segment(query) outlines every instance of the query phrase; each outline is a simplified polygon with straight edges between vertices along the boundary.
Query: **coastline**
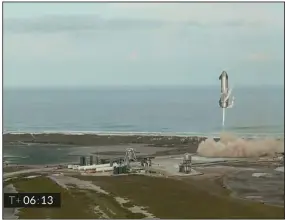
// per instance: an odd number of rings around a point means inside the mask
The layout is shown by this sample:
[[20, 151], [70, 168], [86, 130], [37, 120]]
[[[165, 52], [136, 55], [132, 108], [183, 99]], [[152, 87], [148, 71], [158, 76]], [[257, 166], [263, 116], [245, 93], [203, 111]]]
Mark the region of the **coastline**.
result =
[[[206, 140], [206, 137], [192, 136], [184, 137], [178, 136], [146, 135], [109, 135], [89, 134], [73, 135], [75, 134], [48, 133], [34, 134], [26, 133], [24, 134], [3, 134], [3, 143], [4, 156], [6, 163], [26, 165], [37, 164], [59, 164], [77, 161], [80, 155], [88, 155], [100, 152], [100, 157], [105, 158], [124, 156], [126, 148], [132, 148], [136, 149], [138, 155], [159, 156], [163, 156], [180, 155], [186, 153], [196, 154], [200, 143]], [[36, 160], [30, 161], [35, 156], [42, 153], [46, 155], [46, 162]], [[17, 158], [21, 157], [29, 158], [24, 160], [22, 159], [11, 160], [13, 155]], [[217, 143], [221, 138], [214, 138]], [[23, 151], [24, 147], [28, 147], [26, 152]], [[22, 150], [19, 157], [18, 150]], [[49, 149], [55, 149], [55, 151], [49, 151]], [[243, 138], [248, 140], [251, 138]], [[35, 149], [39, 149], [39, 151], [35, 151]], [[274, 141], [279, 139], [274, 138]], [[265, 141], [266, 137], [263, 138]]]
[[179, 137], [188, 137], [219, 138], [221, 133], [230, 133], [238, 137], [243, 138], [261, 138], [266, 137], [273, 138], [277, 138], [279, 139], [284, 137], [284, 131], [273, 132], [255, 131], [256, 132], [250, 131], [245, 131], [243, 132], [229, 129], [227, 130], [221, 129], [223, 130], [219, 130], [210, 132], [191, 132], [181, 131], [179, 132], [175, 131], [169, 132], [171, 131], [154, 131], [150, 132], [146, 131], [86, 131], [84, 130], [80, 131], [74, 130], [52, 131], [54, 130], [48, 131], [36, 131], [38, 132], [32, 131], [10, 131], [4, 130], [2, 135], [22, 135], [26, 134], [31, 135], [50, 135], [54, 134], [61, 135], [72, 135], [76, 136], [87, 135], [112, 136], [156, 136]]
[[[88, 146], [109, 145], [132, 144], [144, 144], [153, 146], [157, 147], [162, 146], [166, 147], [181, 146], [189, 145], [198, 146], [200, 142], [204, 141], [208, 137], [198, 136], [182, 136], [158, 134], [157, 135], [149, 134], [151, 135], [131, 134], [127, 135], [115, 134], [81, 134], [48, 133], [5, 133], [3, 136], [3, 145], [21, 145], [37, 143], [46, 144], [60, 144], [72, 146]], [[219, 137], [214, 140], [218, 141]]]
[[[125, 136], [117, 135], [108, 135], [86, 134], [82, 135], [64, 134], [3, 134], [3, 152], [10, 155], [18, 155], [17, 149], [27, 146], [29, 150], [29, 153], [25, 152], [20, 153], [22, 158], [27, 156], [27, 160], [18, 159], [11, 161], [7, 156], [6, 162], [10, 164], [19, 164], [23, 165], [40, 164], [60, 164], [78, 161], [79, 155], [87, 155], [92, 154], [95, 152], [100, 152], [100, 157], [105, 158], [124, 156], [127, 147], [136, 149], [138, 155], [158, 156], [171, 155], [176, 155], [186, 153], [196, 153], [199, 145], [199, 144], [207, 138], [194, 136], [188, 137], [166, 136], [152, 136], [130, 135]], [[49, 152], [45, 161], [35, 161], [31, 155], [46, 153], [48, 148], [55, 150]], [[39, 148], [39, 152], [35, 150]]]
[[[72, 131], [68, 132], [34, 132], [30, 133], [26, 132], [9, 132], [3, 134], [3, 145], [16, 144], [31, 144], [35, 143], [48, 144], [55, 144], [87, 146], [107, 145], [130, 144], [144, 144], [158, 147], [161, 146], [173, 146], [189, 144], [192, 145], [197, 145], [208, 138], [212, 138], [216, 141], [220, 141], [220, 134], [210, 135], [204, 135], [197, 133], [186, 133], [150, 132], [83, 132]], [[266, 139], [268, 138], [276, 140], [282, 140], [284, 136], [284, 133], [281, 137], [273, 135], [265, 135], [261, 134], [257, 135], [241, 135], [225, 131], [227, 133], [235, 135], [237, 138], [250, 139]]]

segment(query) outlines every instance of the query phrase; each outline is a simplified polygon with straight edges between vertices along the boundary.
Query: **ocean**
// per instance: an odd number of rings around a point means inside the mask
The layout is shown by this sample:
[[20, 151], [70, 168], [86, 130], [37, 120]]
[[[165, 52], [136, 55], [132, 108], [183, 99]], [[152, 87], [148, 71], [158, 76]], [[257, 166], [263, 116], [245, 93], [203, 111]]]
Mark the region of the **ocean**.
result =
[[225, 131], [244, 136], [284, 136], [284, 87], [237, 87], [232, 91], [235, 98], [235, 107], [226, 111], [226, 119], [224, 128], [222, 124], [222, 111], [218, 103], [220, 96], [220, 86], [216, 86], [190, 87], [185, 86], [177, 87], [169, 87], [165, 86], [157, 87], [104, 87], [80, 89], [71, 88], [67, 89], [4, 89], [3, 99], [4, 115], [3, 122], [4, 132], [26, 132], [41, 133], [45, 132], [76, 133], [120, 133], [124, 134], [137, 133], [147, 134], [156, 133], [183, 135], [217, 135], [221, 132]]

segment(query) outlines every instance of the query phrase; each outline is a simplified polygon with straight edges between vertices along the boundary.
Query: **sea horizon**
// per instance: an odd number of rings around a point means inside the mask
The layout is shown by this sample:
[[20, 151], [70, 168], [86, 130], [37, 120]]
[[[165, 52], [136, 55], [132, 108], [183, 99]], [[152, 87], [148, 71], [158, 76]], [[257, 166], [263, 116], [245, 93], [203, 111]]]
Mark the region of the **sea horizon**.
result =
[[3, 99], [4, 120], [3, 127], [5, 133], [72, 133], [117, 134], [142, 134], [147, 135], [151, 134], [197, 136], [216, 136], [223, 132], [229, 132], [237, 135], [248, 136], [284, 136], [284, 95], [282, 86], [245, 86], [232, 88], [236, 100], [234, 108], [226, 110], [226, 122], [224, 127], [222, 126], [221, 109], [218, 104], [220, 93], [220, 87], [216, 85], [200, 86], [165, 86], [99, 86], [95, 88], [88, 87], [42, 88], [4, 88]]

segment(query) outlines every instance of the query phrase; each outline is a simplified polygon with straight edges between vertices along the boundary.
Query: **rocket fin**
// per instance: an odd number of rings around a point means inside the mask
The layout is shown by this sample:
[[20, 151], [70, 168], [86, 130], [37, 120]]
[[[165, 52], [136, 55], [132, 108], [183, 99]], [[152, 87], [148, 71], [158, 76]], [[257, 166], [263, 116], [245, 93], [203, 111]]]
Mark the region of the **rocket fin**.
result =
[[233, 95], [230, 105], [229, 104], [228, 108], [232, 108], [234, 105], [234, 101], [235, 99]]

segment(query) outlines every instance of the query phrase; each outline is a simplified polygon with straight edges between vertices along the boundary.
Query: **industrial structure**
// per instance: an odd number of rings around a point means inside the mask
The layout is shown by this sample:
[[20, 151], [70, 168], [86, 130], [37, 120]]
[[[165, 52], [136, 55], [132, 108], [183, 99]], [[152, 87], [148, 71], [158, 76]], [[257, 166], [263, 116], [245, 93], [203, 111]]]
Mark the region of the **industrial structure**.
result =
[[127, 166], [128, 169], [132, 168], [130, 166], [130, 162], [136, 162], [137, 160], [136, 155], [133, 148], [128, 148], [127, 147], [125, 156], [124, 161], [124, 165]]
[[83, 156], [80, 157], [80, 161], [79, 165], [68, 165], [68, 168], [71, 169], [88, 172], [108, 172], [113, 171], [113, 174], [120, 174], [132, 172], [136, 172], [136, 170], [145, 169], [143, 168], [151, 166], [151, 158], [154, 158], [152, 157], [141, 157], [138, 159], [135, 152], [133, 148], [127, 148], [124, 157], [115, 158], [111, 159], [100, 159], [98, 155], [94, 156], [92, 155], [87, 157]]
[[189, 174], [191, 172], [192, 162], [192, 158], [190, 154], [186, 153], [185, 155], [184, 153], [183, 161], [180, 165], [179, 163], [179, 172]]
[[143, 158], [141, 161], [141, 166], [144, 167], [151, 167], [152, 166], [152, 162], [150, 157], [145, 157], [147, 158]]
[[82, 166], [86, 165], [86, 157], [84, 156], [80, 156], [80, 164], [78, 165]]
[[89, 165], [93, 165], [93, 155], [92, 155], [90, 156], [89, 157]]
[[80, 158], [79, 165], [82, 166], [97, 164], [100, 164], [101, 162], [98, 155], [95, 156], [91, 155], [89, 156], [80, 156]]

